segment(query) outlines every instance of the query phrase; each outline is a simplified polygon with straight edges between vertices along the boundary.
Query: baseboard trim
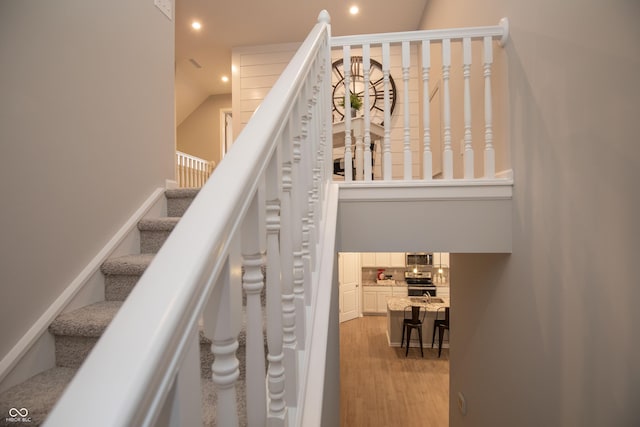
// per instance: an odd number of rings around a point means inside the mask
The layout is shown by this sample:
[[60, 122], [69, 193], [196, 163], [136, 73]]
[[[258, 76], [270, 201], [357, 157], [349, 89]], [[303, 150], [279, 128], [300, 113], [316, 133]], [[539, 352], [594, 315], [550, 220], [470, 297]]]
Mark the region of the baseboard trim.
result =
[[[166, 188], [157, 188], [133, 214], [109, 241], [48, 308], [0, 362], [0, 385], [25, 355], [47, 330], [52, 321], [70, 304], [73, 299], [99, 270], [103, 262], [115, 251], [118, 246], [131, 232], [136, 230], [138, 221], [157, 203], [164, 194]], [[4, 389], [5, 383], [0, 389]]]

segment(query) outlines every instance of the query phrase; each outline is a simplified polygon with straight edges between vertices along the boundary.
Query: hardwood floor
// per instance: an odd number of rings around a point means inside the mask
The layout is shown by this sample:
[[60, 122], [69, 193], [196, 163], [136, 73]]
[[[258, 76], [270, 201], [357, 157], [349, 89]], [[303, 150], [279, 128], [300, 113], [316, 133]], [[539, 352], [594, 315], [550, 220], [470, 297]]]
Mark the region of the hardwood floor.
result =
[[[405, 349], [388, 347], [386, 335], [386, 316], [366, 316], [340, 324], [341, 427], [357, 427], [361, 426], [374, 427], [400, 426], [407, 427], [448, 426], [449, 418], [449, 349], [443, 349], [441, 359], [437, 355], [437, 349], [424, 348], [424, 358], [421, 358], [419, 348], [410, 348], [408, 357], [405, 358]], [[431, 337], [424, 337], [425, 341], [430, 341]]]

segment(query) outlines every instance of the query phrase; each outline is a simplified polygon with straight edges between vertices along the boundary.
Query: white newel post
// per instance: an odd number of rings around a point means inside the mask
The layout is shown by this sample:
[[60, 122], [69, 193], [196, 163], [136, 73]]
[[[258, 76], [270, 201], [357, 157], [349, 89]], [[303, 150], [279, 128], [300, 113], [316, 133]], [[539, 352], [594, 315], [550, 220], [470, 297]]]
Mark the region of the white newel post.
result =
[[384, 106], [384, 131], [383, 154], [383, 180], [392, 180], [391, 146], [391, 119], [390, 82], [390, 47], [389, 43], [382, 43], [383, 68]]
[[407, 41], [402, 41], [402, 70], [404, 94], [403, 98], [404, 110], [403, 148], [404, 154], [404, 180], [412, 180], [412, 157], [411, 152], [410, 129], [409, 99], [410, 57], [410, 43]]
[[[265, 215], [267, 238], [266, 271], [266, 300], [267, 322], [268, 365], [268, 379], [267, 383], [269, 395], [267, 419], [269, 427], [286, 427], [287, 411], [285, 398], [285, 375], [283, 347], [282, 296], [280, 242], [280, 209], [278, 171], [279, 161], [278, 153], [272, 157], [266, 173], [266, 217]], [[285, 130], [280, 146], [288, 144], [289, 140], [289, 133]]]
[[443, 39], [442, 44], [442, 59], [444, 98], [443, 102], [444, 132], [443, 168], [443, 175], [444, 179], [453, 179], [453, 155], [451, 143], [451, 116], [449, 83], [451, 60], [451, 52], [450, 39]]
[[296, 315], [294, 299], [294, 281], [293, 277], [294, 263], [294, 244], [293, 240], [294, 228], [294, 217], [293, 170], [292, 157], [293, 159], [292, 145], [296, 145], [295, 138], [299, 129], [296, 121], [300, 117], [294, 112], [287, 128], [287, 134], [289, 141], [285, 140], [282, 146], [282, 180], [281, 203], [281, 231], [280, 236], [282, 275], [282, 311], [283, 333], [283, 347], [285, 371], [285, 400], [289, 406], [296, 406], [297, 392], [297, 379], [298, 375], [296, 350], [297, 346], [295, 331], [296, 331]]
[[474, 155], [472, 145], [471, 118], [470, 82], [471, 71], [470, 73], [472, 59], [471, 52], [471, 39], [467, 37], [463, 39], [463, 66], [464, 88], [464, 179], [474, 179]]
[[491, 65], [493, 61], [492, 48], [492, 37], [485, 37], [483, 41], [484, 43], [484, 63], [483, 67], [484, 73], [484, 97], [485, 127], [485, 139], [484, 162], [484, 178], [495, 178], [495, 157], [494, 148], [492, 143], [493, 139], [492, 124], [492, 107], [491, 84]]
[[423, 121], [424, 125], [423, 140], [423, 180], [432, 180], [433, 175], [432, 162], [430, 127], [430, 102], [429, 83], [430, 61], [430, 41], [425, 39], [422, 43], [422, 68], [423, 90]]
[[364, 88], [363, 100], [364, 122], [364, 181], [372, 181], [372, 162], [371, 141], [371, 137], [370, 133], [371, 129], [370, 123], [370, 99], [366, 88], [369, 88], [370, 82], [370, 45], [366, 43], [363, 47], [363, 66]]
[[262, 261], [262, 256], [260, 252], [259, 225], [259, 211], [258, 194], [256, 193], [247, 212], [242, 228], [242, 261], [244, 269], [243, 282], [243, 288], [246, 293], [246, 395], [247, 420], [249, 426], [263, 425], [266, 418], [266, 395], [264, 386], [265, 368], [264, 339], [263, 335], [262, 320], [261, 292], [263, 288]]
[[212, 367], [212, 379], [217, 391], [217, 425], [234, 427], [238, 425], [237, 403], [236, 396], [236, 382], [239, 376], [239, 362], [236, 356], [236, 352], [238, 348], [237, 333], [233, 330], [230, 268], [228, 256], [214, 292], [211, 298], [212, 304], [217, 305], [217, 315], [215, 321], [212, 349], [215, 358]]
[[348, 182], [352, 181], [353, 167], [353, 157], [352, 146], [351, 125], [350, 90], [351, 59], [350, 58], [350, 46], [344, 46], [343, 53], [344, 86], [345, 86], [344, 106], [345, 138], [345, 152], [344, 161], [345, 181]]

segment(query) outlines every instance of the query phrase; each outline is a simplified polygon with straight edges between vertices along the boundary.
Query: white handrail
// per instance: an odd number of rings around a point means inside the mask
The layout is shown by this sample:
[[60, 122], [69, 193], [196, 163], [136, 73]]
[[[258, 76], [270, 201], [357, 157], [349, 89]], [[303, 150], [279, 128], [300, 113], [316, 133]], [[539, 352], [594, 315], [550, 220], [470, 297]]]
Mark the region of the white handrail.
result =
[[[234, 326], [233, 312], [241, 307], [219, 307], [232, 301], [230, 283], [237, 275], [232, 256], [243, 226], [271, 160], [291, 142], [282, 132], [290, 125], [304, 147], [303, 162], [314, 166], [311, 170], [299, 167], [300, 182], [293, 182], [294, 188], [304, 185], [303, 195], [330, 179], [326, 173], [317, 174], [316, 164], [327, 156], [324, 140], [331, 134], [328, 118], [328, 99], [317, 94], [319, 88], [325, 89], [327, 84], [317, 77], [327, 76], [329, 53], [329, 14], [323, 11], [318, 22], [250, 121], [169, 237], [87, 359], [46, 421], [46, 426], [80, 426], [89, 423], [95, 426], [133, 426], [154, 425], [160, 421], [164, 425], [181, 425], [185, 418], [185, 408], [200, 396], [199, 380], [189, 388], [191, 395], [184, 397], [186, 364], [200, 318], [213, 319], [215, 331], [213, 352], [223, 358], [221, 364], [213, 367], [215, 384], [233, 384], [237, 371], [234, 353], [238, 338], [233, 338]], [[293, 106], [306, 107], [301, 117], [292, 115], [302, 110]], [[227, 408], [219, 407], [218, 411], [233, 417]], [[227, 300], [209, 302], [211, 295]], [[205, 307], [214, 307], [215, 313], [205, 312]], [[292, 204], [307, 204], [306, 198]], [[280, 257], [293, 257], [284, 252]], [[314, 218], [312, 213], [303, 219]], [[313, 157], [304, 158], [306, 152]]]

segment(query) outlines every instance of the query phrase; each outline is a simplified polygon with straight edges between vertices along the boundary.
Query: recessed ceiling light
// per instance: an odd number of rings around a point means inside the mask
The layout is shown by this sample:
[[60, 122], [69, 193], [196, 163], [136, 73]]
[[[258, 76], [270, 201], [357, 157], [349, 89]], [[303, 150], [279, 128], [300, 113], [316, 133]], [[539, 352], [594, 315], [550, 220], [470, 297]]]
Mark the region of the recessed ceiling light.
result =
[[221, 78], [222, 82], [228, 83], [227, 82], [229, 81], [229, 77], [225, 75], [226, 76], [222, 76]]
[[354, 5], [352, 6], [351, 6], [349, 10], [350, 14], [355, 15], [359, 13], [359, 9], [358, 6]]
[[202, 27], [201, 23], [198, 21], [193, 21], [191, 25], [193, 29], [198, 30], [200, 30]]

